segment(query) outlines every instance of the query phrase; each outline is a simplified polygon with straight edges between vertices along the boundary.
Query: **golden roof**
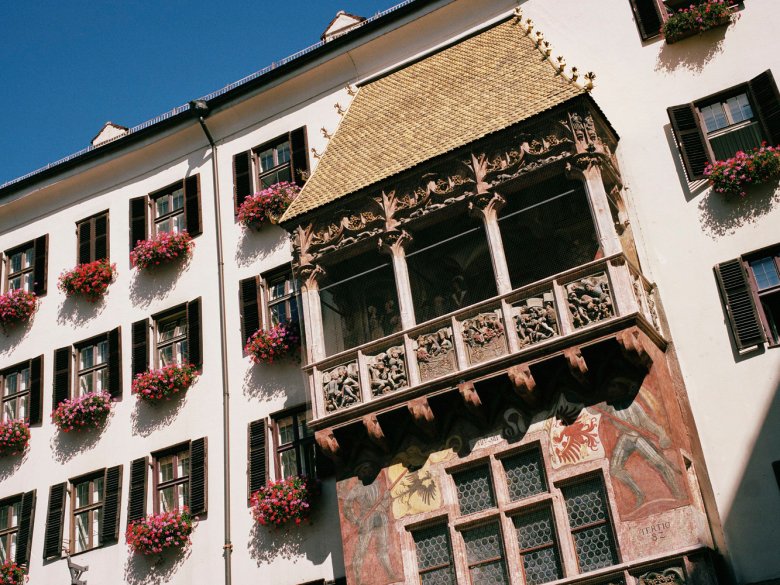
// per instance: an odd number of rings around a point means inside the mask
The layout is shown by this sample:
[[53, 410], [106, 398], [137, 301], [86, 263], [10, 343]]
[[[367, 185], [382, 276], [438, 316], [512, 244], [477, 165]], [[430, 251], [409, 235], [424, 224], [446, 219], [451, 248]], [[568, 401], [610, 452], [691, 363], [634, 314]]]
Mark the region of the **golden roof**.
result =
[[559, 75], [514, 20], [509, 20], [361, 87], [335, 133], [314, 172], [281, 219], [287, 221], [411, 168], [416, 165], [531, 117], [583, 93], [583, 89]]

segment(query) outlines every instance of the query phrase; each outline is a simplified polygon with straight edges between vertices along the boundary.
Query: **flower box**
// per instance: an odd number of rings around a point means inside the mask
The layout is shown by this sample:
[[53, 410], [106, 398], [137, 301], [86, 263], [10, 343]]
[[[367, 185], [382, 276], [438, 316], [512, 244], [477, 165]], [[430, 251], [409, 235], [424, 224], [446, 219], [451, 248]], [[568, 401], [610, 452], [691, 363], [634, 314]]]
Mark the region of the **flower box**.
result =
[[294, 476], [280, 480], [269, 482], [265, 487], [252, 494], [250, 502], [253, 517], [261, 525], [272, 525], [278, 528], [290, 522], [299, 525], [308, 518], [312, 510], [313, 499], [319, 494], [319, 485], [317, 481], [305, 476]]
[[724, 161], [716, 161], [707, 165], [704, 171], [705, 176], [710, 180], [715, 191], [720, 193], [746, 195], [746, 189], [749, 185], [764, 183], [780, 176], [780, 146], [772, 147], [763, 143], [761, 147], [756, 148], [750, 152], [738, 151], [735, 156]]
[[195, 519], [186, 507], [180, 510], [150, 515], [142, 519], [134, 521], [128, 525], [126, 532], [126, 541], [129, 548], [133, 553], [144, 555], [157, 554], [169, 549], [182, 550], [190, 544], [190, 537], [194, 527]]
[[294, 183], [285, 181], [273, 185], [253, 195], [248, 196], [240, 206], [238, 212], [238, 221], [246, 227], [252, 227], [259, 229], [267, 221], [273, 224], [277, 223], [279, 219], [299, 193], [301, 189]]
[[667, 44], [672, 44], [683, 39], [719, 26], [727, 25], [737, 18], [733, 10], [733, 2], [729, 0], [704, 0], [706, 1], [691, 4], [686, 8], [681, 8], [667, 18], [662, 27], [662, 33]]
[[28, 321], [37, 308], [37, 302], [38, 298], [35, 293], [25, 291], [21, 289], [15, 289], [0, 295], [0, 325], [4, 330], [10, 327], [23, 322]]
[[104, 295], [116, 276], [116, 265], [111, 263], [106, 259], [78, 265], [74, 269], [64, 272], [59, 276], [58, 288], [68, 296], [77, 295], [82, 295], [90, 302], [96, 302]]
[[78, 431], [98, 428], [103, 425], [111, 410], [112, 405], [111, 396], [104, 392], [90, 392], [79, 397], [62, 401], [51, 414], [53, 423], [63, 432]]
[[155, 370], [150, 370], [136, 375], [132, 382], [132, 393], [137, 395], [139, 399], [150, 402], [169, 400], [176, 394], [185, 392], [194, 382], [199, 373], [196, 367], [191, 364], [174, 364]]
[[163, 264], [171, 263], [190, 256], [194, 243], [190, 235], [185, 231], [177, 233], [160, 232], [153, 239], [138, 241], [130, 254], [131, 265], [140, 269], [146, 269]]
[[299, 328], [296, 324], [288, 323], [281, 323], [267, 330], [258, 330], [248, 339], [244, 349], [245, 354], [250, 356], [254, 363], [271, 363], [275, 360], [293, 355], [299, 350], [301, 341]]
[[21, 453], [25, 450], [29, 443], [30, 435], [29, 423], [25, 420], [21, 419], [17, 419], [0, 422], [0, 456], [16, 455]]
[[6, 561], [0, 565], [0, 585], [21, 585], [26, 582], [25, 570], [24, 568], [11, 561]]

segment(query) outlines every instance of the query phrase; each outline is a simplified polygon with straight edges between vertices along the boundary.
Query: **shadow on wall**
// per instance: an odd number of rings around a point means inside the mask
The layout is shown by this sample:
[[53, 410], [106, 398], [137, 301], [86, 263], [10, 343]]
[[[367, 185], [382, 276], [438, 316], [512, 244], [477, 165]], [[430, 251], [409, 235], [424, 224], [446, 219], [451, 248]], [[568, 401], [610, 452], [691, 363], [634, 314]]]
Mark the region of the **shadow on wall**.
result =
[[[301, 366], [294, 362], [285, 363], [277, 362], [270, 364], [252, 364], [245, 373], [243, 386], [244, 394], [248, 399], [254, 399], [264, 402], [270, 402], [288, 394], [289, 385], [284, 382], [290, 378], [281, 374], [280, 370], [293, 368], [297, 370]], [[273, 367], [273, 371], [269, 370]]]
[[177, 572], [191, 554], [191, 546], [186, 549], [174, 552], [167, 550], [164, 554], [147, 556], [131, 554], [126, 562], [124, 574], [125, 582], [129, 585], [161, 585], [172, 580]]
[[0, 482], [1, 482], [7, 479], [17, 472], [25, 462], [28, 456], [29, 448], [24, 453], [17, 455], [10, 455], [0, 459]]
[[716, 56], [723, 52], [722, 47], [728, 27], [722, 26], [670, 45], [664, 42], [658, 56], [655, 68], [656, 72], [674, 72], [681, 69], [696, 73], [701, 72], [708, 63]]
[[237, 243], [235, 256], [235, 260], [238, 266], [243, 267], [249, 266], [256, 262], [260, 262], [272, 254], [281, 246], [287, 244], [288, 239], [280, 227], [271, 225], [265, 225], [258, 230], [247, 228], [241, 228], [241, 235]]
[[144, 308], [149, 306], [153, 301], [167, 297], [175, 286], [180, 276], [190, 265], [191, 258], [186, 260], [175, 262], [169, 265], [159, 266], [145, 270], [134, 269], [129, 293], [130, 299], [134, 305]]
[[149, 403], [143, 400], [137, 399], [131, 415], [132, 434], [147, 437], [154, 432], [162, 428], [169, 426], [183, 407], [187, 397], [186, 394], [192, 391], [197, 391], [193, 388], [189, 388], [184, 396], [177, 396], [171, 400], [158, 403]]
[[12, 353], [15, 348], [26, 338], [31, 328], [35, 318], [35, 313], [28, 322], [11, 326], [7, 330], [5, 329], [0, 330], [2, 337], [0, 337], [0, 356], [5, 357]]
[[75, 457], [93, 448], [99, 441], [111, 422], [113, 415], [113, 410], [105, 423], [100, 429], [87, 430], [81, 431], [74, 431], [66, 433], [57, 429], [50, 442], [54, 460], [60, 463], [66, 463]]
[[780, 184], [775, 180], [767, 184], [751, 186], [747, 191], [747, 195], [743, 197], [718, 193], [711, 191], [699, 202], [700, 219], [704, 233], [714, 240], [734, 233], [743, 226], [755, 223], [775, 209], [780, 203]]
[[59, 325], [65, 325], [82, 326], [102, 314], [105, 308], [105, 299], [91, 303], [82, 298], [76, 297], [67, 297], [60, 305], [58, 311], [57, 321]]

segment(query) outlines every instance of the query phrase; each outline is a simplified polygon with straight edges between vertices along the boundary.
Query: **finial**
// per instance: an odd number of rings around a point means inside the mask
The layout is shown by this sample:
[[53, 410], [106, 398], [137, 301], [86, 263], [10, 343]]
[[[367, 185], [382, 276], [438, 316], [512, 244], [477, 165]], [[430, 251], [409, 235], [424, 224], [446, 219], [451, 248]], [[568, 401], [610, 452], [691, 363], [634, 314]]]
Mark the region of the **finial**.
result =
[[541, 31], [537, 31], [536, 34], [536, 39], [535, 44], [536, 48], [540, 48], [544, 39], [544, 35]]
[[317, 159], [321, 158], [321, 154], [317, 152], [318, 151], [314, 148], [311, 148], [311, 152], [313, 153], [313, 157], [316, 159]]
[[332, 136], [325, 127], [322, 127], [321, 130], [323, 137], [329, 140]]
[[552, 50], [551, 44], [547, 41], [544, 41], [542, 51], [545, 56], [545, 57], [549, 58], [551, 54]]
[[566, 66], [566, 62], [564, 57], [563, 56], [559, 56], [556, 58], [556, 62], [557, 61], [555, 65], [558, 73], [562, 75], [564, 71]]
[[351, 84], [347, 84], [345, 87], [346, 90], [348, 95], [353, 96], [355, 96], [357, 92], [353, 89]]
[[526, 21], [526, 34], [530, 34], [532, 32], [533, 28], [533, 20], [529, 18]]
[[576, 66], [572, 66], [571, 71], [571, 80], [572, 82], [576, 82], [579, 76], [578, 72], [578, 68]]
[[595, 73], [591, 72], [587, 72], [584, 76], [586, 83], [584, 86], [587, 92], [592, 90], [594, 86], [593, 81], [594, 81], [596, 77]]
[[338, 103], [334, 104], [334, 107], [339, 115], [342, 116], [345, 114], [346, 110], [343, 109], [341, 105], [337, 102]]
[[514, 8], [513, 13], [515, 20], [515, 24], [521, 23], [523, 14], [522, 9], [520, 6], [518, 6]]

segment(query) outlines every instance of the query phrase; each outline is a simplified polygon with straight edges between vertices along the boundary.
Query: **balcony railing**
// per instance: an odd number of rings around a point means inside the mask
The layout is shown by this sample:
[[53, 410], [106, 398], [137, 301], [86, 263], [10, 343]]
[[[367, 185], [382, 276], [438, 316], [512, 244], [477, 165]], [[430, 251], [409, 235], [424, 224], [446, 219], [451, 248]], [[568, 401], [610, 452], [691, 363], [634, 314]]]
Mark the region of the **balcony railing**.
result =
[[655, 305], [655, 288], [621, 253], [589, 263], [415, 326], [305, 366], [311, 390], [315, 428], [347, 420], [418, 395], [427, 388], [458, 381], [495, 363], [526, 354], [540, 354], [565, 347], [579, 338], [593, 335], [619, 320], [632, 315], [642, 320], [663, 337]]

